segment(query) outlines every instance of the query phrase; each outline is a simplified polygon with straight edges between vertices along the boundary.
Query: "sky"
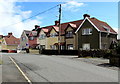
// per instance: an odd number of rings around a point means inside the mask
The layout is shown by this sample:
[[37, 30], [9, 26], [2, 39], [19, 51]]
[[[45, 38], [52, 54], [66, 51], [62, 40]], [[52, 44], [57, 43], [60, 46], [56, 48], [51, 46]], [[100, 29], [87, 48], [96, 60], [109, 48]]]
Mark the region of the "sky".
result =
[[[62, 4], [62, 17], [61, 21], [62, 23], [72, 21], [83, 19], [83, 14], [88, 14], [92, 17], [94, 17], [100, 20], [107, 22], [114, 30], [118, 32], [118, 2], [83, 2], [73, 1], [75, 0], [70, 1], [63, 3], [65, 2], [43, 2], [39, 1], [39, 2], [35, 0], [33, 2], [32, 0], [30, 1], [18, 2], [18, 0], [0, 0], [0, 34], [6, 35], [9, 32], [13, 32], [14, 36], [19, 37], [22, 33], [23, 30], [32, 30], [34, 27], [34, 25], [38, 25], [41, 27], [52, 25], [54, 25], [54, 21], [57, 20], [58, 20], [59, 10], [59, 6], [56, 5], [61, 4]], [[40, 14], [34, 17], [27, 20], [24, 19], [26, 19], [37, 14], [39, 13], [41, 13]], [[45, 11], [47, 12], [43, 13], [43, 11]], [[47, 10], [50, 9], [51, 8], [53, 9], [49, 10]], [[26, 21], [21, 21], [24, 20]], [[51, 7], [55, 7], [53, 8]], [[120, 39], [120, 36], [119, 37]]]

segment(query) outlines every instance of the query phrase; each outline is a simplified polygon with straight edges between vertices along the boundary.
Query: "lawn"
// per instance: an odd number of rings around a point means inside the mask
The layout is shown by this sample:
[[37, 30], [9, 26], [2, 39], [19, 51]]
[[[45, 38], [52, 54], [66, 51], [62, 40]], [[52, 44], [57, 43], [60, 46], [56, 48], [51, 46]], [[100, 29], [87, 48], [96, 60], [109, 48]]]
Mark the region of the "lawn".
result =
[[3, 63], [0, 59], [0, 65]]

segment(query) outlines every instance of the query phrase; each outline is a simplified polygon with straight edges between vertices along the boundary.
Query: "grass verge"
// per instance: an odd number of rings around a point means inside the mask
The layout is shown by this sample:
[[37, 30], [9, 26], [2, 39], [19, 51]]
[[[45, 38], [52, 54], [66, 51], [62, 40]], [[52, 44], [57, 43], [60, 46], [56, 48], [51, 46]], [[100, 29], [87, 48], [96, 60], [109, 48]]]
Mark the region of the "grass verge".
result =
[[0, 61], [0, 65], [3, 63], [1, 59]]

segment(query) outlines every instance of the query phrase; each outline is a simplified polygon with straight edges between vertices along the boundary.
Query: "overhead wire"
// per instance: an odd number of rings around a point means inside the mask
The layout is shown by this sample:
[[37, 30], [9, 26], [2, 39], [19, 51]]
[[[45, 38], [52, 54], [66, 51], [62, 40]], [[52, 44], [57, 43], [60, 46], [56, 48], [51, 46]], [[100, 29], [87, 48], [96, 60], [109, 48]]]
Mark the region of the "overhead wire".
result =
[[23, 20], [9, 25], [2, 27], [2, 28], [15, 25], [17, 24], [25, 21], [37, 16], [47, 12], [59, 6], [60, 5], [56, 5], [56, 6], [50, 8], [42, 12], [36, 14], [28, 18], [24, 19]]

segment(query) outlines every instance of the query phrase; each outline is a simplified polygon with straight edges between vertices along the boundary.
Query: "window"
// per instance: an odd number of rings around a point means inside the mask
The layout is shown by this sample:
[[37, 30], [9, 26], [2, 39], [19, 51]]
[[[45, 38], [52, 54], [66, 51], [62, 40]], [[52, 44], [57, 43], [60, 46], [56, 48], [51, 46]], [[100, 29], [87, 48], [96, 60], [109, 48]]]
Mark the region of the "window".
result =
[[20, 38], [22, 39], [22, 41], [26, 40], [25, 37]]
[[92, 29], [91, 28], [87, 28], [82, 30], [82, 35], [91, 35], [92, 33]]
[[84, 44], [83, 45], [83, 50], [89, 50], [90, 48], [90, 44], [88, 43]]
[[34, 37], [33, 36], [28, 39], [33, 40], [34, 40]]
[[40, 49], [45, 49], [45, 45], [40, 45]]
[[68, 44], [67, 47], [68, 50], [73, 50], [73, 44]]
[[47, 36], [45, 34], [41, 34], [39, 37], [39, 39], [43, 39]]
[[66, 34], [66, 37], [73, 37], [73, 32], [72, 31], [68, 31]]
[[54, 45], [50, 45], [50, 47], [52, 50], [56, 50], [56, 46]]
[[57, 33], [54, 33], [50, 34], [50, 37], [56, 37], [57, 35]]

